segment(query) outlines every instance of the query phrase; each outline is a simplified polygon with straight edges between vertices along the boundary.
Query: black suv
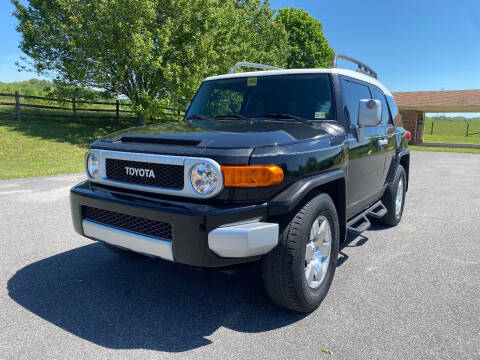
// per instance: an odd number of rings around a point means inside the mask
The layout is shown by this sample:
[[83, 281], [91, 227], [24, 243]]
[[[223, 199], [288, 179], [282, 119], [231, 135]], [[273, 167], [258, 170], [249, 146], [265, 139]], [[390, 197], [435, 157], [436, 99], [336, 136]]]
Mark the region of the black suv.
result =
[[[125, 255], [139, 253], [193, 266], [220, 267], [249, 262], [261, 262], [266, 291], [272, 300], [282, 306], [298, 311], [313, 311], [326, 296], [334, 276], [340, 242], [345, 240], [347, 231], [359, 233], [369, 228], [371, 219], [393, 226], [401, 220], [408, 180], [410, 156], [405, 132], [393, 96], [376, 78], [376, 73], [364, 64], [347, 57], [336, 55], [331, 68], [283, 70], [260, 64], [237, 63], [228, 74], [204, 79], [181, 122], [171, 122], [124, 130], [94, 142], [86, 156], [86, 172], [89, 179], [71, 188], [71, 205], [74, 227], [79, 234], [102, 242], [111, 251]], [[357, 71], [341, 69], [336, 66], [338, 56], [357, 63]], [[234, 73], [239, 66], [257, 67], [269, 70]]]

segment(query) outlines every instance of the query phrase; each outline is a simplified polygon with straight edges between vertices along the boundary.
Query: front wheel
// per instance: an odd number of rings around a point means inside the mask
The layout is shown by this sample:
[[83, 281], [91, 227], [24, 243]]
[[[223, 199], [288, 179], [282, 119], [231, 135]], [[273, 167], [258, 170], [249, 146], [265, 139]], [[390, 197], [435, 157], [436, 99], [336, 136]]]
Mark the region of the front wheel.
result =
[[308, 200], [294, 216], [283, 218], [280, 224], [283, 228], [277, 247], [265, 256], [262, 261], [262, 267], [265, 289], [272, 301], [283, 307], [300, 312], [309, 312], [315, 310], [326, 296], [334, 276], [337, 261], [339, 241], [339, 223], [336, 208], [330, 196], [322, 193]]

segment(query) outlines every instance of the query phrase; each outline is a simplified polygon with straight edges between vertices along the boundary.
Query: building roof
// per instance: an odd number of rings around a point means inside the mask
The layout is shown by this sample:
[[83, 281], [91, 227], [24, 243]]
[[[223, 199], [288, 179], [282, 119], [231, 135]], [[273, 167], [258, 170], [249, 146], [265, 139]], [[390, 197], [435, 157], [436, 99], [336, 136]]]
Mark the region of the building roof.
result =
[[406, 92], [395, 92], [393, 95], [400, 110], [416, 110], [428, 112], [480, 112], [480, 90], [452, 90], [448, 91], [428, 91]]
[[277, 75], [300, 74], [325, 73], [332, 73], [351, 77], [377, 86], [387, 95], [392, 96], [389, 90], [381, 83], [376, 79], [368, 75], [352, 70], [340, 68], [316, 68], [312, 69], [289, 69], [267, 70], [248, 72], [243, 72], [214, 76], [206, 78], [204, 81], [216, 80], [241, 77], [249, 77], [272, 76]]

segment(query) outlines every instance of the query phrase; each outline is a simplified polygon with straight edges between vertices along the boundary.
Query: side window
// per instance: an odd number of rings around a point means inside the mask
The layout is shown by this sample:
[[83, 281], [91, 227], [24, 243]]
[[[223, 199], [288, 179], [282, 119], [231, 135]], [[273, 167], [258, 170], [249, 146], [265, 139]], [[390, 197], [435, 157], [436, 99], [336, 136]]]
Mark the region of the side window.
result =
[[376, 87], [372, 87], [373, 98], [377, 100], [381, 101], [382, 107], [382, 118], [381, 125], [385, 126], [389, 123], [391, 123], [389, 110], [386, 99], [384, 94], [381, 90]]
[[394, 126], [398, 126], [403, 127], [401, 117], [398, 110], [396, 103], [393, 97], [389, 96], [386, 96], [387, 99], [393, 121]]
[[370, 99], [371, 95], [368, 86], [363, 85], [349, 80], [344, 80], [343, 83], [345, 92], [344, 97], [344, 102], [348, 110], [349, 117], [351, 125], [358, 125], [358, 105], [360, 100], [365, 99]]

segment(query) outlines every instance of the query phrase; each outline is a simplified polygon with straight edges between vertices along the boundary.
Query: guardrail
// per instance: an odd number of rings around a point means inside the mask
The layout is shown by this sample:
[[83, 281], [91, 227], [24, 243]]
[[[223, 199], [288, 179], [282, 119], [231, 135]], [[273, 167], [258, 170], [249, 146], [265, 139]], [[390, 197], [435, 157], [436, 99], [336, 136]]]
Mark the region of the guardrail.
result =
[[[12, 97], [15, 101], [0, 101], [0, 106], [12, 106], [15, 111], [7, 111], [0, 108], [0, 114], [8, 114], [15, 115], [17, 120], [21, 121], [22, 115], [29, 116], [40, 116], [57, 117], [72, 118], [77, 121], [80, 118], [113, 118], [118, 122], [122, 119], [136, 119], [140, 120], [131, 109], [132, 104], [125, 101], [115, 100], [115, 102], [90, 101], [76, 98], [66, 99], [55, 98], [39, 96], [22, 95], [17, 90], [14, 94], [10, 93], [0, 93], [0, 97]], [[178, 120], [183, 117], [183, 111], [176, 108], [166, 107], [162, 109], [162, 116], [166, 116], [169, 120], [174, 119]], [[60, 105], [42, 104], [38, 104], [27, 102], [20, 102], [21, 98], [28, 99], [41, 100], [45, 102], [55, 102]], [[48, 112], [35, 112], [22, 110], [22, 108], [54, 110], [62, 113]], [[87, 107], [91, 105], [104, 105], [101, 107]], [[65, 104], [72, 104], [66, 107]]]

